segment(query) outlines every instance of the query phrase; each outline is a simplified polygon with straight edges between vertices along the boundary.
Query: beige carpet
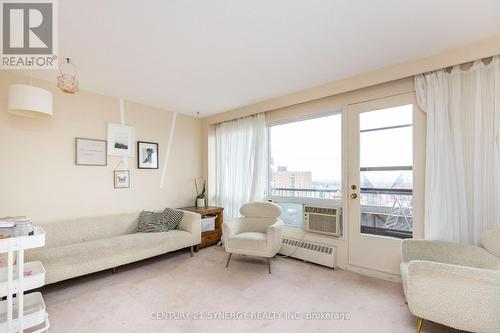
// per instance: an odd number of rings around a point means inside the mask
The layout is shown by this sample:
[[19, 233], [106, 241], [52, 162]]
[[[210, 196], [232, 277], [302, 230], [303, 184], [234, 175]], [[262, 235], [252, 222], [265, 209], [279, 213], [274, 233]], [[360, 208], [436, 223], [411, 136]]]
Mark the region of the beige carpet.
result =
[[[42, 290], [45, 298], [53, 333], [65, 332], [263, 332], [415, 332], [416, 320], [407, 309], [400, 284], [380, 280], [341, 270], [335, 270], [289, 258], [276, 258], [272, 264], [273, 274], [269, 276], [265, 260], [233, 255], [229, 268], [225, 268], [226, 253], [212, 247], [200, 250], [192, 259], [186, 251], [176, 252], [118, 268], [116, 274], [106, 271], [48, 286]], [[307, 312], [317, 312], [335, 318], [334, 312], [349, 313], [348, 320], [324, 319], [307, 320]], [[425, 322], [423, 332], [457, 332], [442, 326]], [[248, 316], [241, 320], [213, 319], [217, 315], [227, 318]], [[199, 320], [182, 320], [182, 316], [205, 316]]]

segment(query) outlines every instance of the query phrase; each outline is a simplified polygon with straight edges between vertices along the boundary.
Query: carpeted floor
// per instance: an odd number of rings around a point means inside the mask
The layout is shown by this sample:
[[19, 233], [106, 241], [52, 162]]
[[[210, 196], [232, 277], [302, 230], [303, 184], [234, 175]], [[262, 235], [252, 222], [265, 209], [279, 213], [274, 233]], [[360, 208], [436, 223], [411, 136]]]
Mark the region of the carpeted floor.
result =
[[[337, 269], [335, 270], [289, 258], [275, 258], [272, 264], [273, 274], [268, 274], [265, 260], [233, 255], [229, 268], [225, 268], [226, 253], [214, 247], [203, 249], [191, 259], [187, 251], [176, 252], [118, 268], [114, 275], [110, 270], [47, 286], [42, 290], [48, 310], [52, 333], [85, 332], [252, 332], [415, 332], [416, 320], [408, 311], [400, 284], [384, 281]], [[439, 325], [425, 322], [423, 332], [457, 332]], [[319, 318], [311, 319], [311, 311]], [[199, 320], [186, 320], [189, 316]]]

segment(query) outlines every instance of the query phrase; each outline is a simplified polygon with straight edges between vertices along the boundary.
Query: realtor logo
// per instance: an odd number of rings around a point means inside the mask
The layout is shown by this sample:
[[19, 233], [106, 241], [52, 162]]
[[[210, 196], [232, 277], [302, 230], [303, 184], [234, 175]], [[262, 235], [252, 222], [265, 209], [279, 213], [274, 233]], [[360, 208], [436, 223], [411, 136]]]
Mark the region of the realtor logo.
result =
[[0, 67], [11, 69], [25, 69], [29, 68], [44, 69], [54, 69], [58, 67], [57, 56], [57, 21], [56, 0], [32, 0], [28, 2], [19, 0], [0, 0], [2, 24], [1, 25], [1, 60]]

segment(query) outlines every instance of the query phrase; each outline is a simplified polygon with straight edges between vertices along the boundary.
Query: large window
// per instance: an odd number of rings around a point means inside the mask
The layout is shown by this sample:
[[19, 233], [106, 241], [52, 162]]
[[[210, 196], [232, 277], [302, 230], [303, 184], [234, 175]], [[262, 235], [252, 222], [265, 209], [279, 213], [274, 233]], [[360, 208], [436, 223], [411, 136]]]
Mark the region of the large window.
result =
[[402, 238], [411, 237], [413, 228], [412, 208], [413, 188], [413, 152], [412, 127], [413, 105], [406, 105], [398, 107], [360, 113], [360, 178], [361, 232], [363, 233], [393, 236]]
[[340, 112], [332, 115], [317, 118], [270, 126], [269, 133], [270, 148], [269, 195], [273, 198], [287, 198], [296, 203], [307, 200], [336, 200], [341, 201], [342, 151], [342, 117]]

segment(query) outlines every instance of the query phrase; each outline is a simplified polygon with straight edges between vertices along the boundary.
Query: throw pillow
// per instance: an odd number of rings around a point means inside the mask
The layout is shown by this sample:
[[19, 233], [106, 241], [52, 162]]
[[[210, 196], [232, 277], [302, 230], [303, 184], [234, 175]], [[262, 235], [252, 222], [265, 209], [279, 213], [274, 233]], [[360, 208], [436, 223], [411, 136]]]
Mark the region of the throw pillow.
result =
[[168, 216], [164, 212], [160, 212], [142, 211], [139, 216], [138, 225], [137, 231], [146, 233], [151, 232], [161, 232], [168, 231], [167, 223], [168, 221]]
[[184, 213], [183, 211], [169, 208], [167, 208], [163, 211], [167, 216], [167, 228], [168, 230], [172, 230], [176, 229], [178, 225], [181, 221], [183, 217]]

